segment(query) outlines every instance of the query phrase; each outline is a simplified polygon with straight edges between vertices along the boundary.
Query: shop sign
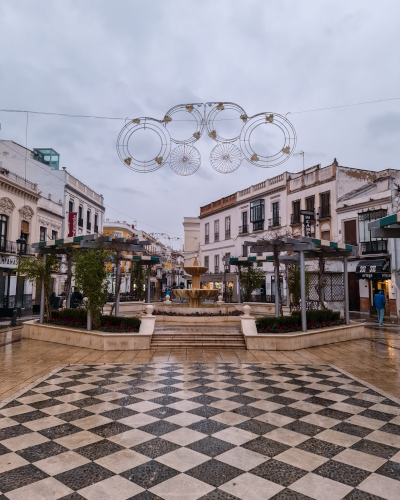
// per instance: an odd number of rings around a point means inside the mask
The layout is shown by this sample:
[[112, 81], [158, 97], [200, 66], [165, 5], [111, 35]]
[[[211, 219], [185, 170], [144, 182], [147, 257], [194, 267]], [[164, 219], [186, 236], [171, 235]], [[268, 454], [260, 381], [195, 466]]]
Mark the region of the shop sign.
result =
[[78, 213], [74, 212], [70, 212], [69, 215], [69, 232], [68, 237], [73, 237], [77, 235], [77, 222]]
[[0, 267], [12, 269], [17, 267], [17, 258], [14, 256], [1, 256], [0, 259]]
[[386, 259], [382, 260], [370, 261], [360, 261], [357, 266], [356, 271], [356, 279], [367, 279], [384, 280], [391, 279], [390, 261]]

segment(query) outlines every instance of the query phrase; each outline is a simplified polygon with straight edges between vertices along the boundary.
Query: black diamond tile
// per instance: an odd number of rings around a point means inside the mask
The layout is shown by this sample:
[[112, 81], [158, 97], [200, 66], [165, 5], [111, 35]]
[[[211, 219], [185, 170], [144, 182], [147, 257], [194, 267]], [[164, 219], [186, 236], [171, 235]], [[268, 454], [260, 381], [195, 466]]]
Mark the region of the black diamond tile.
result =
[[138, 403], [143, 402], [143, 400], [132, 396], [127, 396], [114, 400], [110, 401], [110, 403], [115, 404], [119, 406], [123, 407], [134, 404]]
[[158, 484], [179, 474], [178, 471], [160, 463], [152, 460], [152, 461], [146, 463], [134, 468], [128, 470], [120, 474], [124, 478], [144, 488], [148, 489]]
[[125, 449], [124, 447], [105, 439], [104, 440], [75, 449], [74, 452], [78, 453], [88, 459], [93, 461], [98, 459], [112, 454]]
[[253, 418], [257, 417], [267, 412], [251, 406], [243, 405], [243, 406], [233, 409], [232, 412], [246, 417]]
[[113, 420], [117, 420], [137, 414], [139, 413], [135, 411], [124, 407], [104, 412], [100, 414], [100, 415]]
[[229, 426], [219, 422], [212, 420], [208, 419], [204, 419], [200, 421], [192, 424], [188, 426], [188, 428], [206, 434], [211, 435], [215, 433], [223, 430], [229, 428]]
[[[172, 386], [174, 385], [182, 382], [181, 380], [170, 378], [166, 378], [156, 382], [158, 383], [167, 386]], [[143, 385], [146, 382], [142, 382]], [[149, 382], [147, 381], [146, 381], [147, 383]], [[131, 385], [133, 384], [128, 384]], [[181, 390], [180, 388], [179, 390]]]
[[375, 396], [382, 397], [382, 394], [379, 393], [371, 389], [366, 390], [368, 391], [363, 392], [363, 394], [366, 394]]
[[46, 400], [40, 401], [34, 403], [30, 403], [29, 407], [30, 406], [31, 406], [36, 409], [39, 410], [43, 409], [62, 404], [61, 401], [60, 401], [56, 399], [50, 399]]
[[308, 394], [312, 396], [319, 394], [323, 391], [310, 388], [306, 387], [301, 387], [299, 388], [294, 390], [294, 392], [297, 392], [303, 394]]
[[332, 458], [347, 448], [314, 438], [310, 439], [296, 446], [298, 448], [311, 453], [328, 458]]
[[341, 432], [362, 438], [373, 432], [372, 430], [364, 427], [352, 424], [348, 422], [342, 422], [332, 427], [332, 431], [333, 430]]
[[180, 428], [180, 426], [167, 422], [163, 420], [161, 420], [146, 425], [139, 428], [142, 431], [156, 436], [160, 436], [165, 434], [176, 430]]
[[149, 491], [147, 490], [146, 490], [127, 500], [164, 500], [160, 497], [155, 495]]
[[194, 397], [189, 400], [190, 401], [203, 405], [208, 405], [219, 400], [219, 399], [212, 396], [206, 394], [202, 394], [201, 396]]
[[71, 394], [74, 392], [68, 389], [58, 389], [60, 390], [51, 391], [45, 394], [47, 396], [51, 398], [55, 398]]
[[269, 385], [265, 387], [259, 390], [261, 390], [261, 391], [279, 396], [281, 394], [285, 392], [287, 392], [287, 390], [276, 387], [273, 385]]
[[295, 419], [299, 419], [306, 416], [310, 414], [311, 413], [302, 410], [290, 407], [283, 407], [271, 413], [275, 413]]
[[255, 434], [262, 435], [272, 431], [273, 430], [277, 428], [277, 427], [271, 424], [267, 423], [257, 420], [250, 419], [235, 426], [235, 427], [251, 432]]
[[311, 497], [306, 496], [302, 494], [289, 489], [290, 488], [286, 488], [275, 495], [268, 500], [312, 500]]
[[223, 491], [218, 489], [216, 489], [198, 499], [199, 500], [240, 500], [238, 497], [234, 496]]
[[0, 429], [0, 441], [20, 436], [26, 434], [31, 433], [32, 431], [22, 425], [14, 425], [16, 426], [12, 426], [2, 429]]
[[259, 465], [250, 471], [250, 473], [283, 486], [287, 487], [308, 473], [307, 471], [298, 468], [273, 459]]
[[386, 423], [384, 426], [379, 429], [379, 431], [382, 431], [399, 436], [400, 436], [400, 426], [390, 423]]
[[240, 385], [233, 385], [229, 387], [226, 387], [224, 390], [235, 393], [239, 394], [243, 394], [251, 391], [252, 389], [247, 388]]
[[163, 407], [157, 408], [144, 413], [148, 415], [152, 416], [156, 418], [161, 419], [167, 418], [178, 414], [183, 412], [167, 407]]
[[361, 407], [368, 408], [376, 404], [375, 402], [372, 402], [361, 399], [355, 398], [349, 398], [347, 399], [342, 401], [342, 403], [348, 404]]
[[247, 405], [255, 402], [259, 400], [256, 399], [245, 395], [237, 395], [227, 399], [229, 400], [227, 401], [232, 401], [238, 403], [242, 405]]
[[[34, 389], [46, 387], [48, 387], [50, 384], [45, 381], [44, 381], [40, 383], [34, 387]], [[71, 377], [73, 376], [69, 377], [69, 378], [73, 378]]]
[[201, 407], [191, 410], [188, 412], [201, 417], [208, 418], [224, 412], [225, 411], [209, 406], [201, 406]]
[[354, 489], [347, 495], [342, 499], [344, 500], [384, 500], [384, 498], [356, 489]]
[[260, 436], [260, 437], [243, 444], [242, 447], [269, 457], [273, 457], [291, 448], [290, 447], [282, 443], [272, 440]]
[[[19, 399], [28, 397], [33, 396], [37, 396], [38, 393], [32, 390], [30, 390], [25, 393], [21, 394], [18, 398]], [[20, 401], [15, 400], [14, 401], [18, 403]]]
[[81, 394], [91, 397], [93, 397], [110, 392], [109, 389], [101, 388], [103, 387], [99, 387], [95, 389], [86, 390], [88, 391], [83, 391]]
[[243, 471], [224, 463], [214, 459], [212, 459], [198, 466], [186, 471], [186, 474], [215, 487], [222, 485], [240, 475], [243, 474]]
[[[128, 387], [128, 388], [120, 390], [117, 391], [120, 393], [122, 393], [128, 395], [128, 396], [145, 392], [145, 390], [144, 389], [140, 389], [140, 387]], [[140, 401], [142, 401], [141, 399]]]
[[[386, 463], [382, 465], [379, 469], [375, 471], [375, 474], [379, 474], [390, 478], [399, 481], [400, 479], [400, 463], [395, 462], [391, 461], [387, 461]], [[399, 484], [399, 489], [400, 487], [400, 482]]]
[[309, 436], [314, 436], [327, 429], [325, 429], [325, 428], [304, 422], [300, 421], [295, 421], [283, 426], [283, 427], [292, 431]]
[[140, 444], [133, 447], [131, 449], [148, 457], [154, 459], [165, 454], [176, 450], [181, 447], [169, 441], [164, 440], [158, 437], [151, 440]]
[[71, 424], [67, 423], [45, 429], [39, 431], [37, 432], [49, 439], [53, 440], [82, 431], [82, 429]]
[[48, 415], [38, 410], [14, 416], [11, 419], [21, 424], [23, 423], [32, 421], [43, 418], [48, 417]]
[[[111, 385], [116, 384], [117, 382], [111, 379], [106, 379], [98, 381], [89, 383], [92, 385], [100, 388], [107, 387]], [[84, 392], [87, 393], [87, 391]], [[111, 391], [106, 391], [109, 392]]]
[[58, 386], [63, 388], [65, 389], [76, 386], [80, 383], [76, 380], [73, 380], [71, 381], [61, 383], [57, 383]]
[[16, 489], [33, 483], [46, 478], [49, 477], [46, 473], [31, 464], [22, 466], [0, 474], [0, 490], [4, 493], [6, 493]]
[[349, 448], [365, 453], [377, 456], [382, 458], [389, 459], [393, 457], [398, 451], [398, 449], [394, 447], [365, 439], [366, 440], [360, 440]]
[[395, 415], [382, 412], [369, 409], [367, 409], [360, 413], [359, 414], [359, 415], [370, 418], [384, 421], [388, 422], [393, 419]]
[[103, 403], [105, 402], [101, 400], [96, 398], [90, 397], [88, 397], [69, 403], [80, 408], [85, 408], [94, 405]]
[[358, 393], [356, 391], [352, 391], [338, 388], [336, 388], [329, 391], [329, 392], [345, 396], [353, 397], [352, 396]]
[[[155, 390], [155, 392], [166, 395], [172, 394], [176, 392], [180, 392], [182, 389], [169, 385], [168, 385]], [[203, 391], [199, 391], [197, 392], [201, 392]]]
[[215, 457], [235, 447], [235, 446], [225, 441], [209, 436], [205, 438], [190, 444], [185, 447], [211, 457]]
[[268, 402], [272, 402], [283, 405], [289, 405], [294, 403], [298, 401], [297, 400], [290, 398], [277, 395], [274, 396], [267, 399]]
[[351, 417], [352, 415], [351, 413], [339, 411], [334, 409], [328, 408], [324, 408], [324, 409], [317, 412], [316, 413], [317, 415], [321, 415], [327, 417], [339, 420], [345, 420]]
[[132, 427], [126, 425], [122, 423], [113, 421], [94, 428], [90, 428], [90, 432], [98, 435], [104, 438], [106, 438], [128, 431], [132, 430]]
[[68, 449], [62, 446], [57, 443], [49, 441], [44, 443], [17, 451], [15, 452], [26, 460], [33, 463], [43, 459], [51, 457], [68, 451]]
[[[327, 386], [335, 387], [339, 387], [339, 386], [343, 385], [343, 382], [335, 382], [328, 380], [322, 380], [318, 383], [320, 383]], [[318, 382], [317, 380], [314, 382]]]
[[56, 480], [57, 480], [73, 490], [79, 490], [86, 487], [109, 478], [116, 475], [109, 470], [93, 462], [90, 462], [84, 465], [54, 476]]
[[150, 400], [150, 401], [160, 405], [164, 405], [164, 406], [176, 403], [183, 401], [182, 400], [169, 395], [164, 395], [166, 396], [161, 396]]
[[370, 472], [345, 464], [331, 460], [330, 460], [324, 464], [313, 471], [314, 474], [317, 474], [323, 477], [326, 477], [332, 480], [340, 482], [349, 486], [355, 487], [358, 485], [368, 477], [370, 476]]
[[94, 414], [82, 408], [80, 409], [74, 410], [64, 413], [57, 415], [57, 418], [59, 418], [67, 422], [69, 422], [88, 417], [93, 415]]
[[337, 403], [337, 401], [331, 400], [325, 398], [321, 398], [317, 396], [313, 396], [311, 397], [306, 399], [305, 402], [321, 406], [326, 407], [328, 407], [332, 405]]
[[[389, 399], [385, 399], [380, 402], [380, 404], [391, 406], [395, 407], [400, 408], [400, 405], [397, 403]], [[379, 396], [381, 396], [380, 394]]]
[[12, 451], [4, 446], [5, 445], [0, 444], [0, 456], [11, 452]]
[[86, 500], [86, 499], [76, 492], [74, 492], [70, 494], [59, 499], [57, 500]]

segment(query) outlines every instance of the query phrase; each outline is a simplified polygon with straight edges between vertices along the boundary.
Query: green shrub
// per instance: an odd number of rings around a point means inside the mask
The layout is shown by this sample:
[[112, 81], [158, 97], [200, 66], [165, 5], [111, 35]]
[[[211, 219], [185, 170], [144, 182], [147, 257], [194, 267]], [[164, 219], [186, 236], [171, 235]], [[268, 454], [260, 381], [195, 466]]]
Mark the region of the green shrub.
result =
[[[136, 317], [118, 317], [105, 315], [101, 315], [100, 320], [100, 330], [112, 332], [114, 331], [127, 332], [134, 332], [139, 331], [141, 320]], [[51, 323], [63, 326], [86, 328], [87, 326], [87, 312], [82, 309], [74, 309], [66, 309], [59, 311], [53, 311]]]
[[[263, 317], [256, 320], [257, 333], [281, 333], [301, 331], [301, 313], [297, 311], [290, 316], [272, 317]], [[329, 310], [307, 311], [306, 317], [307, 319], [307, 329], [313, 329], [331, 326], [336, 326], [346, 323], [340, 317], [340, 313]]]

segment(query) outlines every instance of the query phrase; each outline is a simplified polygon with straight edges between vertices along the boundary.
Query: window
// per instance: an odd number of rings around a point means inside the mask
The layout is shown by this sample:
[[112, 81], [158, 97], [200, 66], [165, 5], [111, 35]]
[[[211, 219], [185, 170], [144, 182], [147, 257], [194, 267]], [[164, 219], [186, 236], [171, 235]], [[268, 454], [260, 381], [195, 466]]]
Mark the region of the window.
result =
[[114, 238], [122, 238], [123, 236], [123, 232], [121, 231], [114, 231]]
[[[228, 272], [230, 272], [231, 269], [229, 268], [231, 268], [230, 263], [226, 263], [226, 266], [224, 267], [228, 268], [225, 270]], [[231, 255], [231, 253], [226, 253], [225, 256], [225, 258], [230, 259]]]
[[209, 242], [209, 223], [206, 223], [205, 226], [205, 243], [208, 244]]
[[358, 245], [357, 238], [357, 221], [355, 220], [347, 220], [349, 221], [344, 221], [344, 242], [351, 245], [356, 246]]
[[250, 221], [252, 222], [263, 221], [264, 219], [264, 212], [265, 214], [264, 205], [264, 201], [262, 198], [261, 200], [257, 200], [250, 203]]
[[330, 192], [326, 192], [328, 193], [321, 193], [320, 198], [321, 204], [319, 212], [319, 217], [322, 218], [330, 217]]
[[219, 273], [219, 255], [215, 255], [214, 258], [214, 263], [215, 273]]
[[330, 241], [330, 232], [329, 230], [327, 231], [321, 231], [321, 239], [324, 240]]
[[95, 217], [94, 223], [95, 227], [94, 228], [95, 232], [98, 232], [98, 215], [96, 212]]
[[73, 200], [70, 199], [69, 202], [69, 211], [70, 213], [74, 211], [74, 204]]
[[306, 210], [309, 211], [314, 212], [315, 208], [315, 198], [313, 195], [312, 197], [306, 198]]
[[0, 251], [4, 252], [6, 250], [7, 228], [8, 224], [8, 217], [5, 215], [0, 215]]
[[239, 234], [244, 234], [248, 233], [248, 215], [247, 211], [243, 212], [242, 211], [241, 218], [242, 222], [242, 226], [239, 227]]
[[219, 220], [215, 220], [217, 221], [214, 221], [214, 232], [215, 234], [214, 241], [217, 242], [219, 241]]
[[271, 227], [275, 227], [280, 226], [279, 207], [279, 202], [274, 202], [276, 203], [272, 203], [272, 215], [273, 215], [272, 219], [269, 220], [269, 226]]
[[230, 239], [231, 235], [231, 219], [230, 217], [226, 217], [225, 220], [225, 239]]
[[46, 231], [47, 231], [45, 227], [40, 227], [40, 234], [39, 241], [46, 241]]
[[78, 225], [79, 227], [83, 227], [83, 208], [80, 204], [79, 206], [78, 219]]
[[89, 209], [87, 212], [87, 230], [91, 230], [91, 212]]
[[208, 270], [209, 266], [209, 256], [205, 256], [204, 259], [204, 266], [207, 267]]
[[292, 219], [291, 223], [294, 224], [300, 223], [300, 202], [299, 200], [293, 202], [293, 208]]
[[248, 255], [248, 246], [246, 245], [242, 245], [242, 255], [243, 257], [247, 257]]
[[369, 222], [387, 216], [387, 209], [379, 209], [377, 210], [369, 210], [358, 214], [359, 226], [359, 239], [361, 246], [361, 250], [362, 254], [370, 254], [387, 253], [387, 239], [379, 239], [371, 237], [371, 233], [368, 228]]
[[26, 221], [21, 221], [21, 233], [20, 237], [26, 241], [27, 242], [20, 247], [21, 254], [26, 253], [26, 244], [28, 242], [29, 234], [29, 223]]
[[52, 232], [52, 240], [56, 240], [58, 237], [58, 232], [54, 230]]

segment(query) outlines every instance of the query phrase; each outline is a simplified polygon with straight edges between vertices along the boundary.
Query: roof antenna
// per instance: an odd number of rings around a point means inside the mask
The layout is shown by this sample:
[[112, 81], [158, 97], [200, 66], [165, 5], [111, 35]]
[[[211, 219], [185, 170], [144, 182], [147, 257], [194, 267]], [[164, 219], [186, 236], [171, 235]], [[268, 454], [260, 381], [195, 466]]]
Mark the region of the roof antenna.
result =
[[293, 154], [293, 156], [297, 156], [301, 155], [303, 158], [303, 173], [304, 171], [304, 157], [305, 155], [304, 150], [303, 152], [302, 150], [298, 152]]

